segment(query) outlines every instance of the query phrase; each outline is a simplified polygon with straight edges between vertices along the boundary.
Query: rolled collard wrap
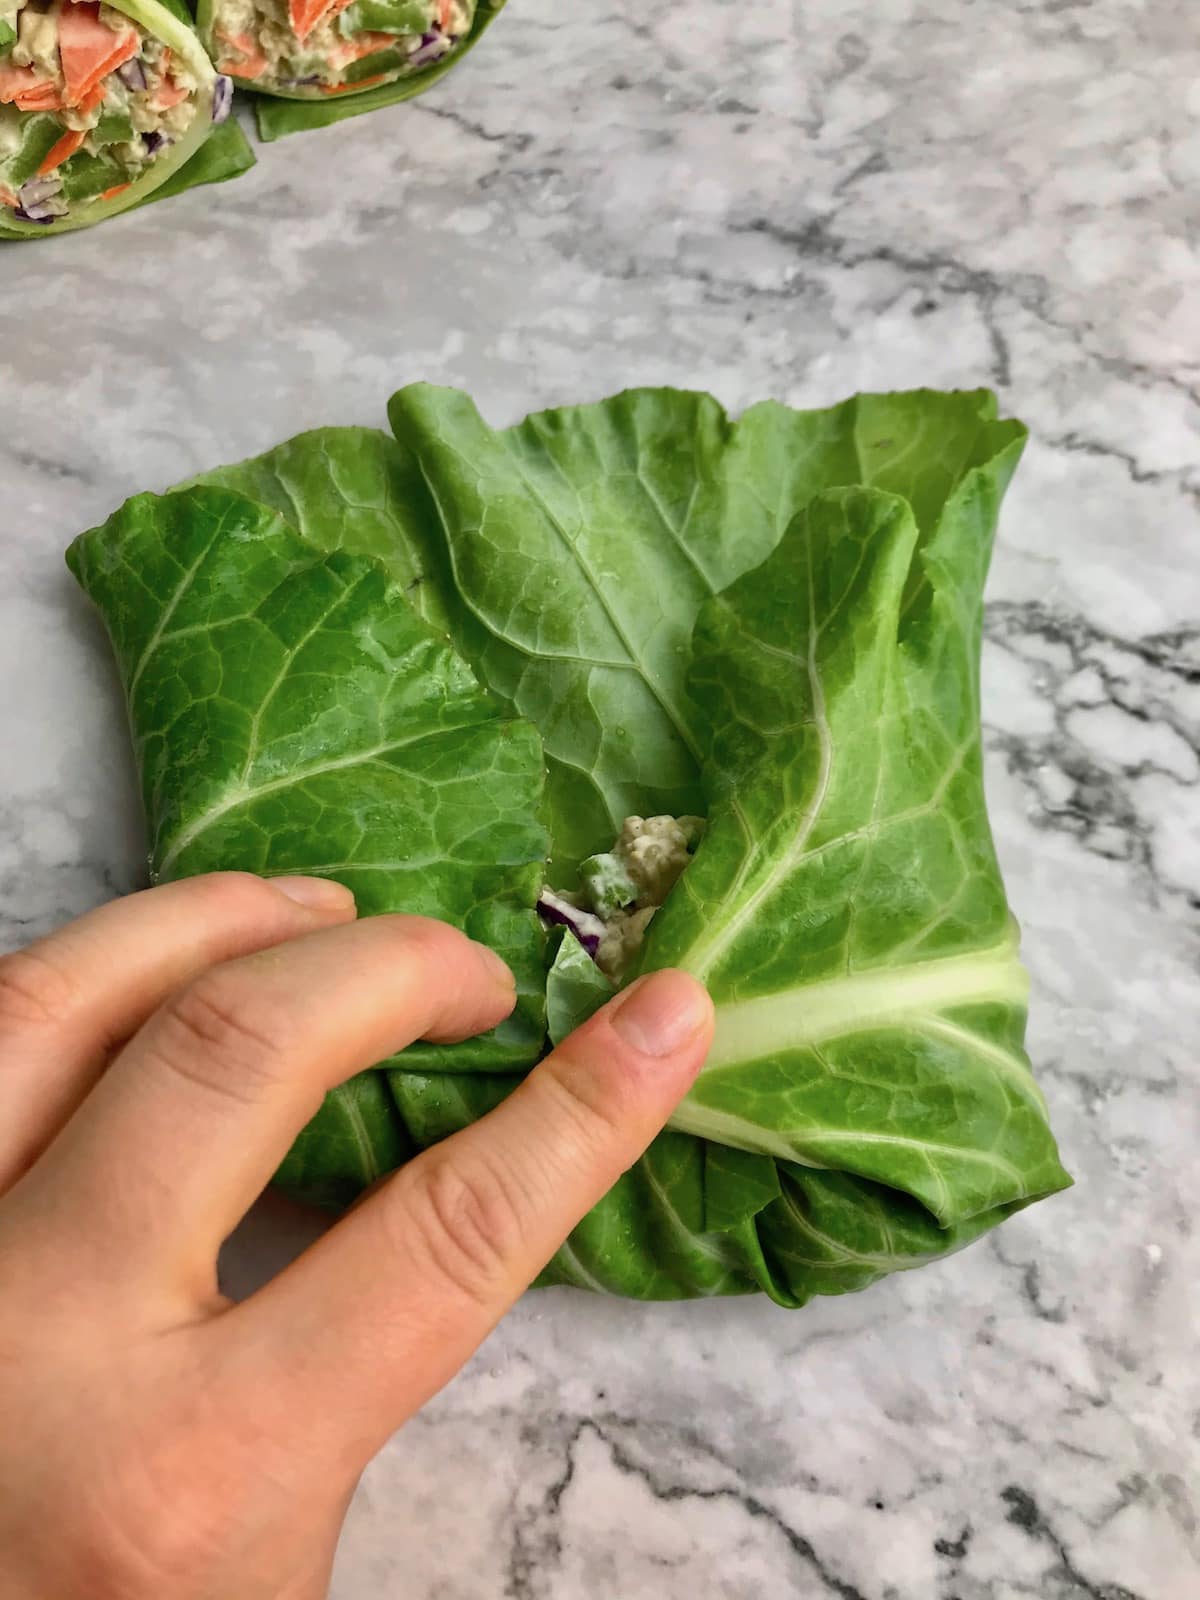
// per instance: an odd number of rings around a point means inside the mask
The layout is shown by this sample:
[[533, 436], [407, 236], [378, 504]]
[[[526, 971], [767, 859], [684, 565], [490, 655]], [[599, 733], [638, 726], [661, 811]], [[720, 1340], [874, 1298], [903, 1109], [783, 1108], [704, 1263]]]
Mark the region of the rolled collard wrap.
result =
[[265, 140], [331, 123], [416, 95], [437, 81], [461, 59], [499, 12], [506, 0], [199, 0], [197, 15], [200, 31], [219, 72], [261, 95], [256, 110], [260, 134]]
[[0, 0], [0, 237], [38, 237], [88, 226], [164, 193], [236, 175], [254, 162], [240, 129], [228, 121], [233, 85], [215, 72], [180, 0], [114, 0]]

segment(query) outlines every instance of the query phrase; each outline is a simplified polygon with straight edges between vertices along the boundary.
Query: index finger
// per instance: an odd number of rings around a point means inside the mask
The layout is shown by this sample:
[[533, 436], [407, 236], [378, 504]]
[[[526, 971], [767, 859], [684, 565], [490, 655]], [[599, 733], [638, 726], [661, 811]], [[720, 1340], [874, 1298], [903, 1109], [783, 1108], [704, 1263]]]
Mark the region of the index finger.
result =
[[173, 991], [213, 964], [261, 949], [355, 915], [353, 895], [339, 884], [311, 878], [278, 877], [270, 880], [246, 873], [226, 872], [194, 877], [135, 893], [101, 906], [23, 950], [0, 959], [0, 1192], [27, 1170], [90, 1092], [113, 1054]]
[[510, 1013], [516, 996], [511, 975], [501, 959], [448, 925], [419, 917], [379, 916], [325, 930], [210, 969], [171, 997], [121, 1053], [52, 1146], [11, 1196], [27, 1209], [71, 1212], [72, 1223], [62, 1244], [113, 1274], [205, 1296], [211, 1294], [217, 1250], [270, 1178], [328, 1090], [421, 1037], [450, 1042], [484, 1031]]

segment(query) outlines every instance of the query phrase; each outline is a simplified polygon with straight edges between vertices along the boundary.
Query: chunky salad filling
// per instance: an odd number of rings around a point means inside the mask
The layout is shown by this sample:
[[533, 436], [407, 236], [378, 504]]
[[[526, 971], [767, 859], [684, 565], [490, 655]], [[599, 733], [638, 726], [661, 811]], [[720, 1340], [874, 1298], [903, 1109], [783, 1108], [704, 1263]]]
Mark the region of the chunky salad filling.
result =
[[477, 0], [214, 0], [211, 25], [217, 70], [266, 90], [304, 97], [359, 91], [429, 67], [448, 57], [471, 33]]
[[582, 889], [571, 893], [544, 889], [537, 905], [544, 922], [568, 927], [612, 982], [619, 983], [629, 969], [643, 941], [649, 923], [688, 864], [705, 828], [704, 819], [692, 816], [627, 817], [612, 851], [584, 860], [580, 870]]
[[[21, 222], [51, 225], [82, 203], [116, 199], [191, 129], [197, 115], [201, 82], [188, 64], [124, 13], [94, 0], [0, 0], [0, 202]], [[232, 87], [226, 80], [212, 97], [212, 120], [219, 121], [228, 114]]]

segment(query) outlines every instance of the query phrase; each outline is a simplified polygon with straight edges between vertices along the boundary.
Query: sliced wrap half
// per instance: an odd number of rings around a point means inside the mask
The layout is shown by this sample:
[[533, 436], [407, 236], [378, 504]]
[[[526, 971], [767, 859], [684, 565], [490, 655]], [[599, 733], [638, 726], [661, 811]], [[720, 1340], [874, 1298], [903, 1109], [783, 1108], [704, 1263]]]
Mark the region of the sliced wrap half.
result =
[[133, 0], [0, 0], [0, 236], [37, 237], [87, 226], [153, 198], [191, 186], [235, 176], [254, 162], [241, 130], [229, 118], [233, 84], [216, 73], [180, 0]]
[[197, 15], [201, 33], [219, 72], [265, 97], [257, 105], [258, 130], [265, 140], [332, 123], [415, 95], [432, 85], [456, 64], [498, 14], [506, 0], [199, 0]]

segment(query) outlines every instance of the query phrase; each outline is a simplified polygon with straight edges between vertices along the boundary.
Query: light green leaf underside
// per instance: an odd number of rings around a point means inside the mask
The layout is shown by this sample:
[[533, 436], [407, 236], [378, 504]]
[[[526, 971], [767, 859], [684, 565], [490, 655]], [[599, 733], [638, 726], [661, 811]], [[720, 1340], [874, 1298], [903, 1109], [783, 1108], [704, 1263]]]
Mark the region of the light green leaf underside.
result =
[[559, 877], [608, 843], [625, 814], [690, 813], [703, 803], [700, 769], [704, 736], [686, 687], [692, 628], [702, 604], [769, 554], [798, 510], [824, 488], [866, 482], [909, 495], [921, 519], [934, 519], [965, 471], [1020, 437], [1018, 425], [996, 421], [991, 397], [934, 395], [862, 396], [826, 411], [798, 412], [768, 401], [732, 423], [711, 396], [666, 390], [634, 390], [599, 404], [541, 413], [506, 431], [488, 428], [467, 396], [418, 384], [395, 395], [388, 410], [398, 441], [418, 467], [427, 491], [416, 522], [439, 529], [439, 564], [433, 578], [459, 646], [489, 686], [540, 727], [549, 759], [549, 816]]
[[768, 560], [706, 605], [697, 622], [689, 687], [708, 728], [709, 825], [694, 861], [649, 932], [644, 966], [680, 965], [705, 980], [717, 1004], [717, 1032], [710, 1059], [672, 1124], [715, 1141], [815, 1167], [843, 1170], [906, 1191], [947, 1226], [1062, 1186], [1066, 1182], [1021, 1043], [1027, 987], [993, 850], [982, 791], [977, 682], [981, 594], [998, 489], [975, 474], [951, 496], [935, 525], [922, 532], [907, 502], [874, 489], [829, 490], [801, 512]]

